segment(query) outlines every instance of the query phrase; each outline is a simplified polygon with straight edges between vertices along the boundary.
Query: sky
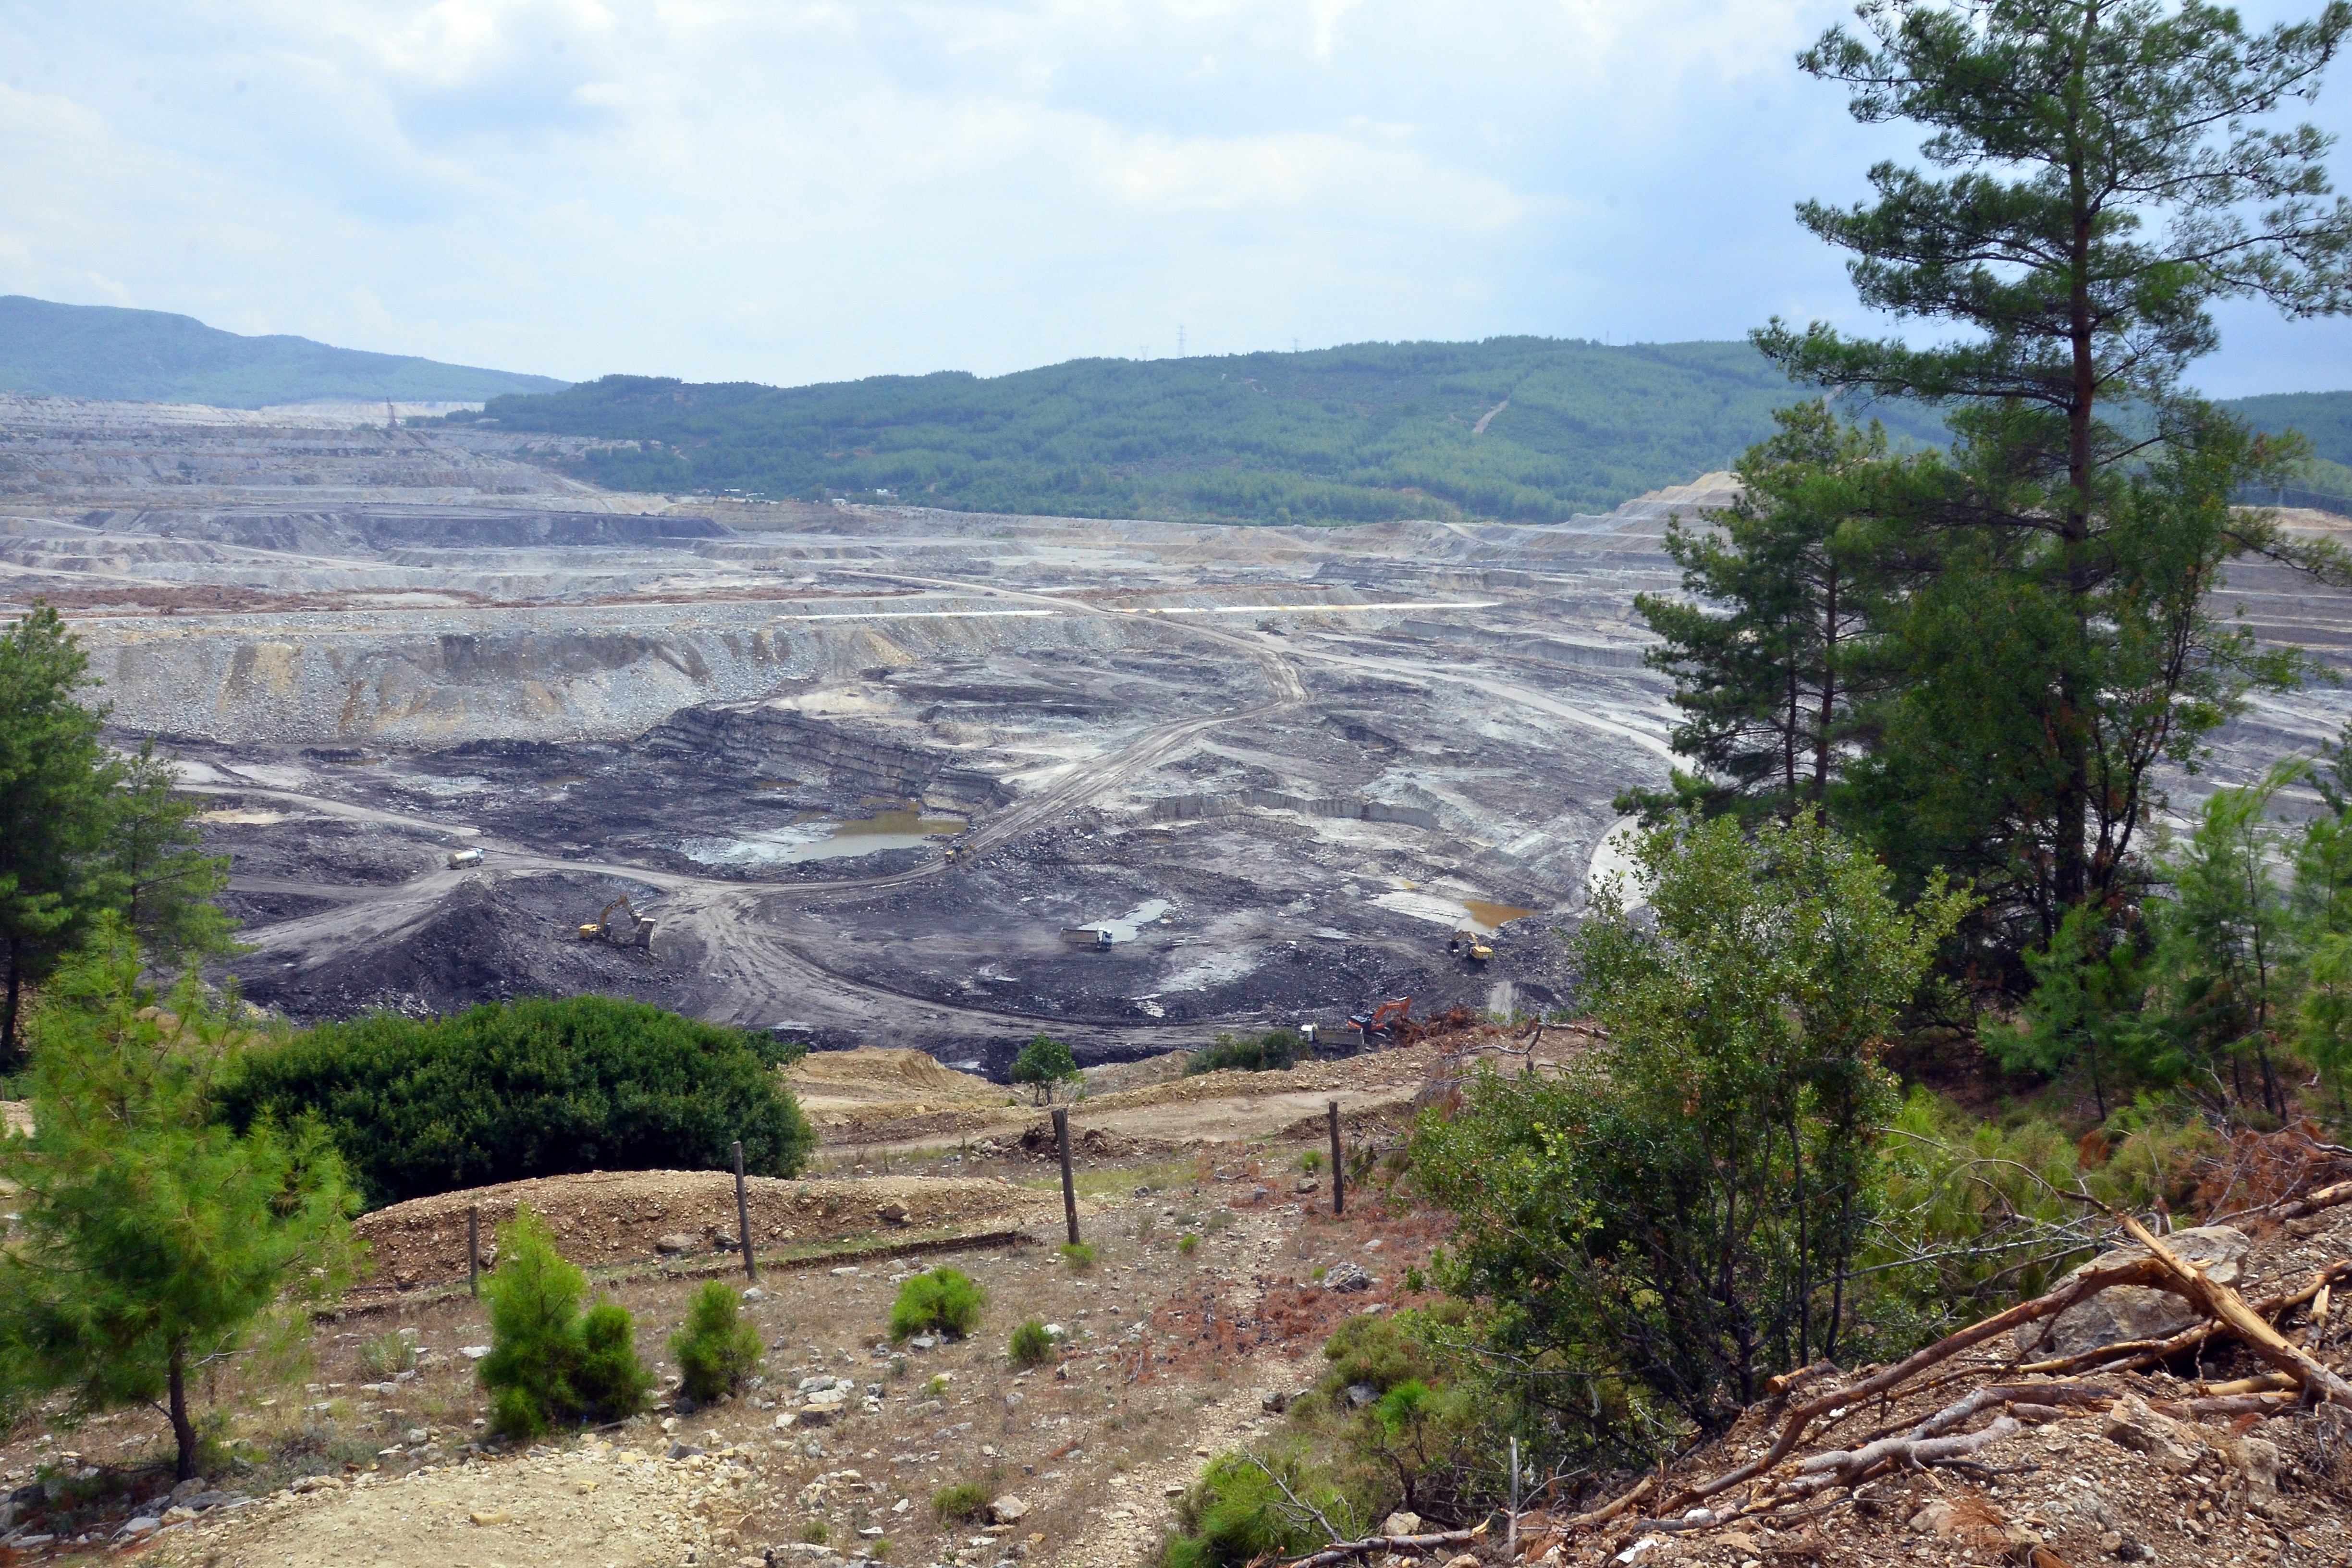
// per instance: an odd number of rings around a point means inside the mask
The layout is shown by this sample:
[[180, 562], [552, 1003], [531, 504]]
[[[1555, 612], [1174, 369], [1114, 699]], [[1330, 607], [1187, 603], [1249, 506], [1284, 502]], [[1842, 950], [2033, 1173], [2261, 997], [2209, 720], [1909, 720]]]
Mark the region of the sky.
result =
[[[1800, 198], [1856, 199], [1872, 161], [1911, 154], [1916, 134], [1852, 121], [1839, 89], [1803, 77], [1793, 55], [1849, 6], [1802, 0], [0, 0], [0, 293], [181, 311], [219, 327], [579, 379], [616, 372], [784, 384], [956, 368], [988, 374], [1090, 355], [1192, 354], [1521, 333], [1624, 342], [1736, 337], [1774, 315], [1884, 331], [1853, 305], [1840, 260], [1794, 225]], [[2352, 321], [2291, 322], [2234, 306], [2198, 382], [2216, 395], [2352, 387]], [[2302, 112], [2332, 132], [2352, 130], [2352, 79]], [[2317, 8], [2264, 2], [2242, 9], [2263, 23]]]

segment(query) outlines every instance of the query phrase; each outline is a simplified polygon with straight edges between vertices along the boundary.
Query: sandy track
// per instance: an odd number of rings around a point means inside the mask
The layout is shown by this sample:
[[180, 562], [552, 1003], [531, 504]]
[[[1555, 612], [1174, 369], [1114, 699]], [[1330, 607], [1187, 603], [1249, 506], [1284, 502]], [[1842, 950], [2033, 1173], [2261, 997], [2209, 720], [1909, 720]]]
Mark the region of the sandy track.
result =
[[364, 1474], [348, 1485], [331, 1479], [302, 1497], [283, 1491], [258, 1508], [241, 1511], [226, 1529], [161, 1540], [152, 1560], [161, 1563], [207, 1562], [229, 1568], [670, 1568], [707, 1551], [713, 1532], [712, 1513], [723, 1515], [739, 1498], [756, 1497], [765, 1486], [749, 1466], [723, 1457], [673, 1461], [635, 1449], [592, 1442], [576, 1448], [500, 1461], [425, 1469], [386, 1481]]

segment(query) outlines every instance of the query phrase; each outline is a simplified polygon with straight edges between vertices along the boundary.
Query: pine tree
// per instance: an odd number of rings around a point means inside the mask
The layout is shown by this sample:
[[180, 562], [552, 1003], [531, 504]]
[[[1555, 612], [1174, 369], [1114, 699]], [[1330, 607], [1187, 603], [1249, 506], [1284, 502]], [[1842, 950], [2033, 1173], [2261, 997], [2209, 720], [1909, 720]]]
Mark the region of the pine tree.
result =
[[1663, 640], [1646, 660], [1676, 679], [1675, 704], [1685, 716], [1672, 736], [1675, 748], [1738, 795], [1789, 811], [1823, 801], [1841, 765], [1858, 705], [1876, 689], [1869, 651], [1873, 622], [1886, 592], [1875, 493], [1894, 474], [1883, 428], [1845, 426], [1820, 401], [1777, 411], [1778, 436], [1748, 450], [1737, 467], [1744, 494], [1697, 531], [1672, 522], [1664, 547], [1684, 569], [1684, 597], [1639, 595], [1636, 607]]
[[[2296, 444], [2259, 441], [2181, 391], [2185, 367], [2218, 343], [2211, 306], [2252, 297], [2298, 317], [2352, 309], [2352, 204], [2333, 198], [2322, 161], [2332, 140], [2309, 125], [2273, 125], [2278, 109], [2313, 95], [2352, 21], [2352, 5], [2331, 0], [2316, 20], [2250, 36], [2227, 8], [2144, 0], [1866, 0], [1862, 36], [1833, 26], [1800, 61], [1807, 71], [1849, 87], [1857, 120], [1924, 125], [1930, 174], [1885, 162], [1869, 171], [1875, 199], [1846, 208], [1809, 201], [1798, 210], [1807, 228], [1853, 255], [1848, 270], [1865, 306], [1962, 328], [1958, 342], [1927, 346], [1771, 324], [1755, 341], [1801, 383], [1943, 405], [1963, 443], [1943, 489], [1912, 518], [1940, 552], [1948, 589], [1923, 602], [1912, 675], [1936, 691], [1911, 736], [1985, 743], [1937, 764], [1959, 787], [1951, 830], [1979, 833], [1972, 856], [2012, 882], [2048, 937], [2067, 908], [2116, 897], [2133, 877], [2132, 837], [2152, 805], [2149, 769], [2184, 757], [2251, 681], [2284, 679], [2284, 669], [2249, 661], [2209, 614], [2225, 562], [2250, 550], [2340, 574], [2341, 556], [2288, 542], [2260, 519], [2229, 511], [2235, 492], [2300, 455]], [[2007, 639], [1985, 659], [1956, 667], [1948, 656], [1994, 626]], [[1991, 674], [2010, 713], [1970, 709]]]
[[204, 805], [201, 798], [177, 792], [175, 771], [149, 741], [121, 764], [119, 784], [113, 794], [108, 862], [110, 889], [131, 931], [156, 960], [175, 966], [188, 958], [219, 956], [232, 950], [230, 919], [212, 901], [227, 885], [229, 859], [204, 854], [194, 817]]
[[20, 1061], [19, 1021], [26, 984], [45, 977], [82, 936], [109, 901], [109, 833], [115, 816], [110, 796], [121, 770], [100, 740], [105, 714], [79, 704], [76, 694], [89, 682], [86, 658], [53, 607], [39, 602], [0, 636], [0, 1071], [13, 1071]]
[[357, 1207], [331, 1144], [315, 1123], [285, 1130], [264, 1124], [239, 1134], [212, 1121], [212, 1084], [248, 1026], [187, 980], [164, 998], [139, 984], [145, 958], [115, 915], [100, 918], [89, 946], [59, 970], [32, 1017], [30, 1062], [32, 1132], [0, 1141], [0, 1180], [10, 1184], [20, 1232], [0, 1258], [0, 1385], [19, 1397], [63, 1389], [85, 1413], [139, 1404], [162, 1409], [174, 1436], [180, 1478], [195, 1474], [200, 1447], [188, 1386], [194, 1374], [260, 1342], [299, 1340], [309, 1330], [306, 1305], [339, 1289], [350, 1272], [349, 1214]]

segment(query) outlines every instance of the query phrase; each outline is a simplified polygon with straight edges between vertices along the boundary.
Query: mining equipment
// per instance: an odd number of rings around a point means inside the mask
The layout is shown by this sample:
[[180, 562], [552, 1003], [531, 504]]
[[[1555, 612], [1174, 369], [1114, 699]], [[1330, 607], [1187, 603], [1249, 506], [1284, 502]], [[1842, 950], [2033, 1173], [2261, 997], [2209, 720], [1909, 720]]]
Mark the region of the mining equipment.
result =
[[[655, 922], [651, 918], [639, 916], [625, 895], [606, 906], [596, 922], [579, 925], [578, 935], [583, 942], [605, 942], [618, 946], [649, 949], [655, 931]], [[625, 911], [626, 924], [617, 927], [613, 923], [612, 917], [615, 910]]]
[[485, 857], [485, 851], [478, 847], [451, 851], [447, 857], [448, 868], [457, 869], [483, 863]]
[[1475, 931], [1465, 928], [1456, 931], [1449, 941], [1449, 952], [1465, 958], [1474, 964], [1484, 964], [1494, 956], [1494, 948]]
[[1387, 1037], [1393, 1023], [1408, 1020], [1412, 998], [1408, 996], [1387, 1000], [1371, 1011], [1352, 1015], [1349, 1020], [1349, 1026], [1358, 1031], [1362, 1044], [1368, 1047], [1375, 1036]]
[[1114, 937], [1109, 930], [1094, 927], [1066, 928], [1062, 932], [1063, 940], [1071, 945], [1092, 950], [1106, 950], [1114, 944]]

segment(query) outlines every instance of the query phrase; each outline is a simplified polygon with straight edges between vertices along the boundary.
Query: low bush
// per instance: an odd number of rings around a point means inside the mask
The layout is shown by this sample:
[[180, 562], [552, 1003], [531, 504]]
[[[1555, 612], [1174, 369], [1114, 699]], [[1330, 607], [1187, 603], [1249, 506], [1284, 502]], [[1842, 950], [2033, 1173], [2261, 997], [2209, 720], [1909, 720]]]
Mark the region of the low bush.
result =
[[1171, 1539], [1166, 1554], [1167, 1568], [1238, 1568], [1272, 1559], [1299, 1556], [1328, 1542], [1304, 1503], [1321, 1511], [1346, 1540], [1360, 1537], [1370, 1520], [1296, 1445], [1272, 1448], [1258, 1455], [1264, 1465], [1244, 1455], [1231, 1452], [1211, 1462], [1197, 1483], [1177, 1504], [1179, 1534]]
[[968, 1334], [977, 1322], [986, 1297], [979, 1286], [959, 1269], [943, 1267], [910, 1278], [902, 1284], [890, 1314], [889, 1331], [893, 1342], [901, 1342], [913, 1335], [930, 1331], [942, 1331], [961, 1336]]
[[485, 1005], [457, 1016], [417, 1020], [386, 1013], [315, 1028], [244, 1053], [225, 1075], [217, 1095], [220, 1118], [240, 1131], [264, 1121], [286, 1127], [315, 1114], [338, 1147], [369, 1205], [508, 1181], [596, 1170], [732, 1169], [731, 1142], [740, 1139], [749, 1172], [787, 1176], [799, 1171], [814, 1144], [814, 1133], [773, 1068], [787, 1056], [768, 1037], [678, 1016], [639, 1003], [595, 995]]
[[668, 1342], [671, 1355], [680, 1368], [682, 1392], [698, 1402], [711, 1402], [734, 1392], [756, 1371], [761, 1358], [761, 1341], [756, 1327], [740, 1317], [741, 1298], [735, 1289], [721, 1280], [707, 1280], [693, 1299], [686, 1322]]
[[1092, 1246], [1085, 1243], [1065, 1244], [1059, 1250], [1061, 1255], [1073, 1270], [1082, 1272], [1091, 1269], [1097, 1261], [1097, 1253]]
[[552, 1233], [534, 1212], [523, 1205], [499, 1233], [499, 1265], [486, 1282], [492, 1349], [478, 1363], [478, 1375], [492, 1401], [494, 1431], [506, 1437], [533, 1437], [560, 1422], [621, 1419], [643, 1410], [655, 1380], [634, 1351], [634, 1322], [625, 1309], [601, 1300], [582, 1311], [586, 1277], [559, 1256]]
[[1032, 1368], [1045, 1364], [1054, 1355], [1054, 1342], [1042, 1320], [1032, 1318], [1017, 1327], [1010, 1337], [1008, 1353], [1012, 1365], [1022, 1368]]
[[1189, 1257], [1198, 1250], [1201, 1239], [1197, 1234], [1187, 1233], [1180, 1237], [1176, 1248], [1181, 1256]]
[[1188, 1076], [1225, 1069], [1253, 1071], [1284, 1070], [1295, 1066], [1307, 1053], [1297, 1033], [1283, 1027], [1257, 1037], [1240, 1037], [1221, 1033], [1211, 1049], [1195, 1054], [1185, 1067]]
[[988, 1489], [976, 1482], [965, 1481], [951, 1484], [941, 1489], [933, 1496], [932, 1504], [936, 1517], [941, 1524], [967, 1522], [982, 1516], [991, 1500]]
[[388, 1379], [399, 1373], [415, 1370], [417, 1356], [417, 1342], [414, 1337], [397, 1331], [390, 1331], [361, 1343], [356, 1356], [362, 1370], [377, 1380]]

